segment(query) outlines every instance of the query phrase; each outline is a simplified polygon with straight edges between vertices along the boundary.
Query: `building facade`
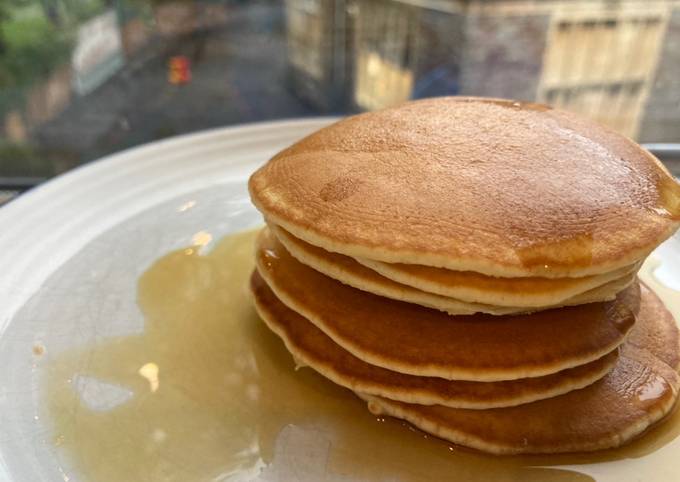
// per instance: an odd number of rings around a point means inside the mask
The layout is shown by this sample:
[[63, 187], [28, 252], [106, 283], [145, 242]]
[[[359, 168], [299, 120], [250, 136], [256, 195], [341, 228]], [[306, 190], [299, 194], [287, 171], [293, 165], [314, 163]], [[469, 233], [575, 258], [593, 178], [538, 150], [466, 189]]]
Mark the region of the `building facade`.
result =
[[395, 104], [408, 99], [437, 95], [485, 95], [543, 102], [588, 116], [642, 142], [678, 142], [680, 134], [680, 0], [541, 0], [438, 1], [416, 0], [287, 0], [289, 52], [293, 84], [299, 95], [332, 112], [350, 104], [357, 110], [371, 110]]

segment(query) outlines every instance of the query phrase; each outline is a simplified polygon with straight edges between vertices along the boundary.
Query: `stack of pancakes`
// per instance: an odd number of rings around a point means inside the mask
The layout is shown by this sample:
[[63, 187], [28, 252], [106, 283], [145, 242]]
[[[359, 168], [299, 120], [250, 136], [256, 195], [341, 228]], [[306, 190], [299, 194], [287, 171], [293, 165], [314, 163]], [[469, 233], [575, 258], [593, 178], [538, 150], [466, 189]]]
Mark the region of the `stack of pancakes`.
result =
[[675, 320], [656, 296], [636, 279], [636, 272], [647, 255], [680, 226], [680, 186], [656, 159], [633, 142], [601, 126], [546, 106], [493, 99], [443, 98], [408, 103], [398, 107], [351, 117], [318, 131], [276, 155], [250, 178], [251, 197], [269, 224], [258, 237], [256, 270], [250, 282], [258, 312], [297, 360], [366, 400], [371, 411], [404, 419], [423, 430], [459, 444], [494, 453], [548, 453], [594, 450], [621, 445], [664, 417], [674, 407], [679, 387], [680, 344]]

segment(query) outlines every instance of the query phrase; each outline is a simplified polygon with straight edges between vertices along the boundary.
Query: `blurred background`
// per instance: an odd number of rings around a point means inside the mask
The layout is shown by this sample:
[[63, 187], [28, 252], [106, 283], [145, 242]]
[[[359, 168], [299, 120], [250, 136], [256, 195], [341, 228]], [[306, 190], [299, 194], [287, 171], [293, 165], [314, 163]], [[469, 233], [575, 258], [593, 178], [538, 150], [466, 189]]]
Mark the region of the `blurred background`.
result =
[[289, 0], [285, 1], [187, 0], [0, 0], [0, 203], [50, 177], [107, 154], [164, 137], [230, 124], [319, 115], [338, 115], [382, 108], [408, 99], [442, 95], [482, 95], [539, 101], [584, 114], [646, 144], [680, 176], [680, 155], [675, 143], [680, 143], [680, 0]]

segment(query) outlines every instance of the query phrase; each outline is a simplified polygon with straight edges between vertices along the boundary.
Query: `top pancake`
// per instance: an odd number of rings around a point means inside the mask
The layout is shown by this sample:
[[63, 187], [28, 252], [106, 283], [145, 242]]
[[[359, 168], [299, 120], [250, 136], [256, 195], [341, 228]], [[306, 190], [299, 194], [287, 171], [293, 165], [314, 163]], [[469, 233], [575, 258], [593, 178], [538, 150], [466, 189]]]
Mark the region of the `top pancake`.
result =
[[607, 272], [637, 262], [677, 229], [680, 219], [680, 187], [656, 159], [633, 142], [601, 126], [568, 113], [533, 104], [477, 98], [439, 98], [413, 102], [381, 111], [350, 117], [313, 134], [275, 156], [251, 177], [249, 187], [254, 204], [272, 221], [311, 244], [354, 257], [394, 263], [419, 264], [504, 277], [542, 276], [547, 277], [582, 276]]

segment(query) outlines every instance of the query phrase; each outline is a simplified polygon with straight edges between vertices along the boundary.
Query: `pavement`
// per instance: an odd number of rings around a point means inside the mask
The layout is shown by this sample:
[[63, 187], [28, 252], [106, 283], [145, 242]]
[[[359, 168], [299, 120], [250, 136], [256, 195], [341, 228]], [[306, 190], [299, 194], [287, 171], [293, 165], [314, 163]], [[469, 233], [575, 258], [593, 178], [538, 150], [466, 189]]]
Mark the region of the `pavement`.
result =
[[[63, 170], [119, 150], [166, 137], [226, 125], [276, 119], [319, 115], [319, 111], [300, 100], [288, 89], [283, 7], [279, 5], [236, 6], [230, 11], [227, 23], [217, 28], [175, 38], [157, 38], [113, 77], [95, 91], [74, 101], [65, 111], [33, 132], [33, 141]], [[169, 57], [183, 54], [192, 60], [192, 81], [184, 85], [172, 85], [167, 81]]]

